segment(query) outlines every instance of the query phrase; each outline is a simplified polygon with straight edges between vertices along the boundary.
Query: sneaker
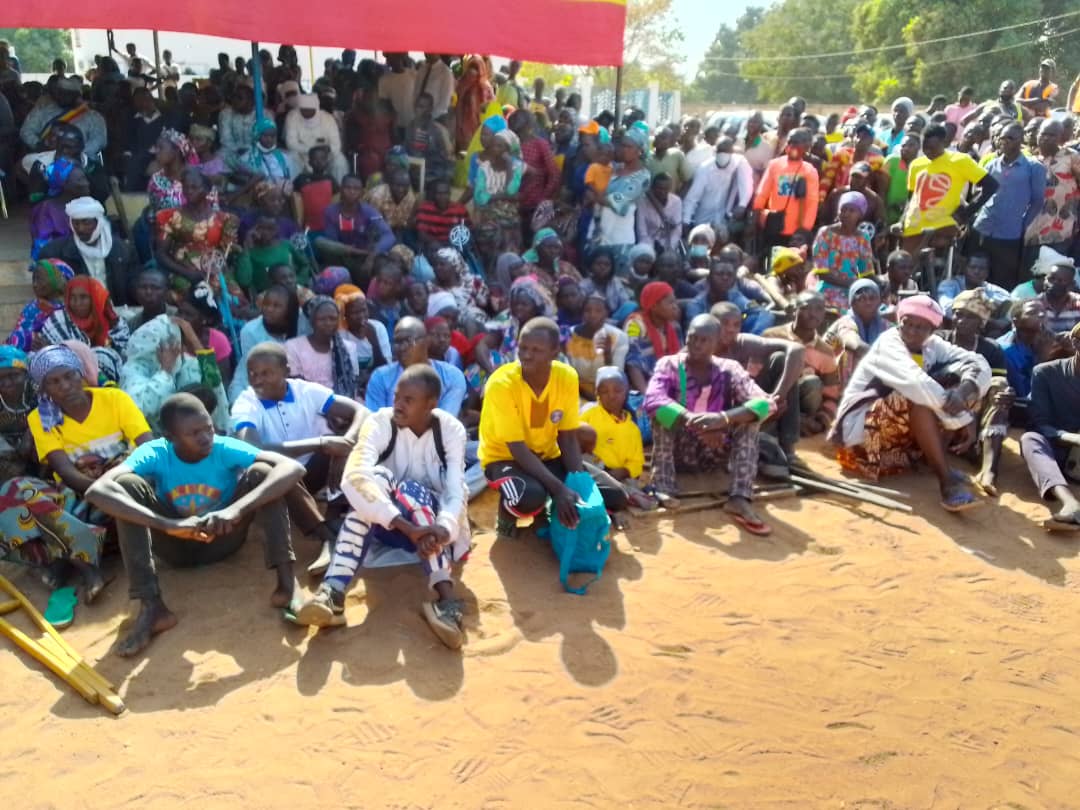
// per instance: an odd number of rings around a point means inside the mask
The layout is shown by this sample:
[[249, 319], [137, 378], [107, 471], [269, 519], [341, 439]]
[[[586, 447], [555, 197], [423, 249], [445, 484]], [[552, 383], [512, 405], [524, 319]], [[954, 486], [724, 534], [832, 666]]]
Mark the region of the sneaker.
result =
[[442, 643], [451, 649], [460, 649], [464, 640], [464, 635], [462, 631], [462, 606], [460, 600], [438, 600], [431, 602], [425, 602], [422, 606], [422, 614], [433, 631]]
[[318, 590], [314, 596], [299, 607], [295, 612], [296, 624], [319, 627], [338, 626], [343, 626], [346, 622], [344, 614], [344, 594], [339, 593], [324, 584]]

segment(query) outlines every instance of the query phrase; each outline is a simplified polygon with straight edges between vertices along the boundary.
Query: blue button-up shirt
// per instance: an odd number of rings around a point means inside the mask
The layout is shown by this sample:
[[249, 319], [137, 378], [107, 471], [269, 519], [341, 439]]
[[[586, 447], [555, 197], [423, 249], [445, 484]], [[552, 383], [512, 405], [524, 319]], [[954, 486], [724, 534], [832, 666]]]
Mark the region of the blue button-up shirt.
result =
[[987, 171], [999, 184], [997, 191], [979, 211], [973, 227], [985, 237], [1004, 240], [1013, 240], [1022, 238], [1028, 226], [1042, 209], [1046, 184], [1046, 169], [1041, 163], [1022, 154], [1010, 165], [1003, 156], [994, 157], [985, 167]]

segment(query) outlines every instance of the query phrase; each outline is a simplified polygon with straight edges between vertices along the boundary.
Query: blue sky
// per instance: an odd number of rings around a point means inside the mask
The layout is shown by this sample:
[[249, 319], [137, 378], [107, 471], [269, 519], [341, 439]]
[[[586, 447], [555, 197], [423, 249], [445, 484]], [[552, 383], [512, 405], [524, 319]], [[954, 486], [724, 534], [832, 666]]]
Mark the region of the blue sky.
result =
[[[701, 59], [712, 42], [719, 27], [723, 24], [732, 24], [752, 2], [744, 0], [719, 0], [673, 0], [673, 8], [680, 28], [684, 34], [684, 49], [686, 56], [684, 72], [687, 77], [692, 79], [696, 73]], [[756, 5], [769, 6], [768, 0], [760, 0]]]

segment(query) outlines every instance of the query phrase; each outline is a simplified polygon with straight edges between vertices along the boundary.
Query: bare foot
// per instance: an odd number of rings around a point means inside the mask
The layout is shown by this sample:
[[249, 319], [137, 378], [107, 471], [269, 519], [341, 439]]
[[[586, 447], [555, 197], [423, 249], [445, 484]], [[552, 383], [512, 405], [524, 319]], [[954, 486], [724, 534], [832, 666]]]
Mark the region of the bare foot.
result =
[[108, 583], [100, 569], [96, 566], [79, 561], [74, 563], [82, 577], [82, 600], [84, 604], [91, 604], [100, 594]]
[[270, 602], [271, 606], [275, 608], [288, 608], [292, 602], [294, 594], [297, 589], [297, 584], [292, 571], [291, 567], [282, 566], [277, 569], [278, 575], [278, 581], [277, 586], [271, 595]]
[[139, 653], [148, 646], [153, 637], [174, 627], [178, 621], [177, 617], [168, 609], [162, 600], [156, 599], [143, 602], [133, 629], [119, 644], [116, 650], [117, 654], [122, 657], [131, 657]]
[[999, 493], [996, 487], [996, 474], [991, 470], [982, 470], [974, 480], [975, 485], [980, 489], [988, 496], [997, 496]]

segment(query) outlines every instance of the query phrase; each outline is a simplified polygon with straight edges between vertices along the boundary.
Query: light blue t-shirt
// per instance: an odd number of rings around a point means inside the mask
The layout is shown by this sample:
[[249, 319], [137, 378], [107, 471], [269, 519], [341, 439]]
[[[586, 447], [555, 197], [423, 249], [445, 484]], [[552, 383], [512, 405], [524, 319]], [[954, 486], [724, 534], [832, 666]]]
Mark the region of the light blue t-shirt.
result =
[[185, 517], [205, 514], [227, 505], [233, 498], [240, 475], [255, 462], [261, 450], [252, 445], [231, 437], [215, 436], [211, 453], [203, 460], [193, 464], [181, 461], [170, 442], [163, 438], [152, 440], [137, 448], [124, 462], [134, 473], [153, 483], [157, 496], [161, 501], [171, 504], [178, 514]]
[[[432, 359], [431, 364], [439, 376], [441, 384], [441, 392], [438, 403], [438, 407], [456, 417], [459, 415], [466, 396], [466, 384], [463, 372], [446, 362]], [[385, 407], [392, 407], [396, 385], [403, 369], [400, 363], [394, 362], [375, 370], [368, 382], [365, 403], [366, 407], [373, 412]]]

